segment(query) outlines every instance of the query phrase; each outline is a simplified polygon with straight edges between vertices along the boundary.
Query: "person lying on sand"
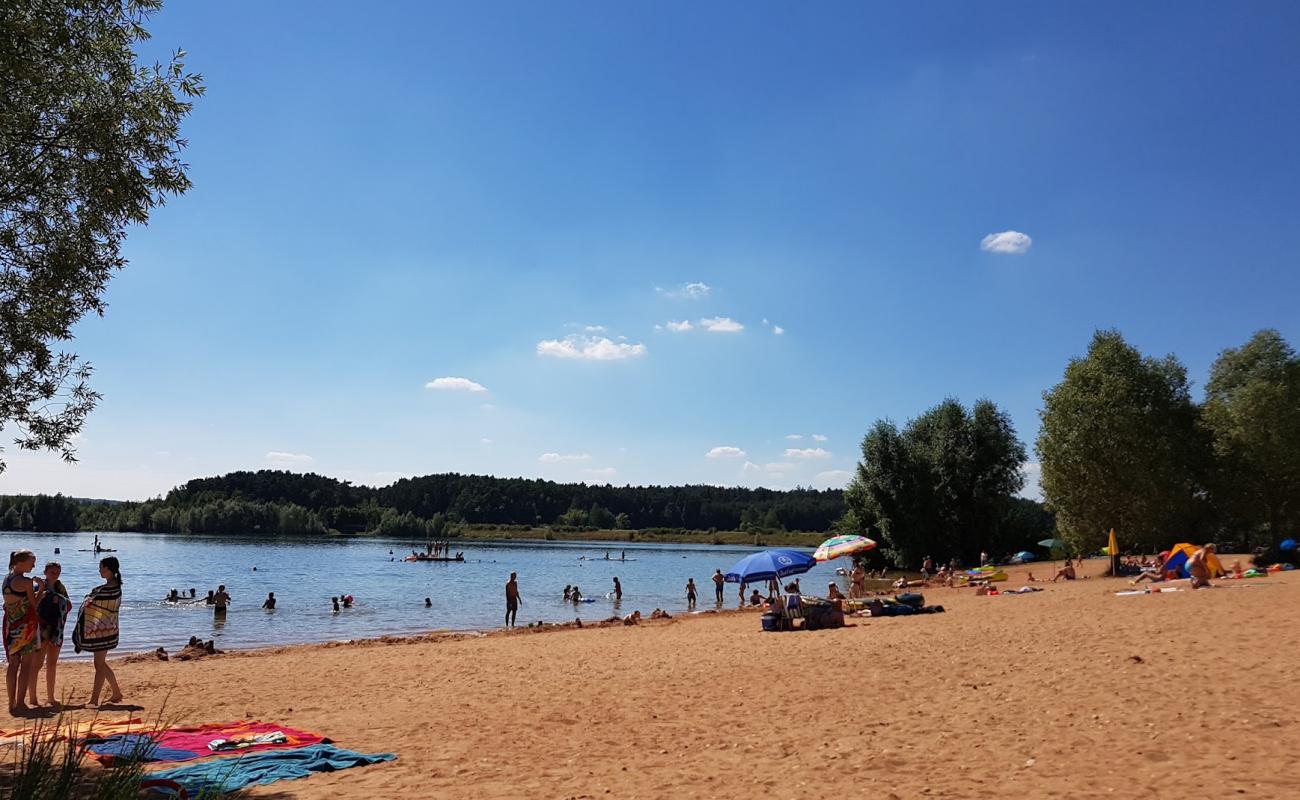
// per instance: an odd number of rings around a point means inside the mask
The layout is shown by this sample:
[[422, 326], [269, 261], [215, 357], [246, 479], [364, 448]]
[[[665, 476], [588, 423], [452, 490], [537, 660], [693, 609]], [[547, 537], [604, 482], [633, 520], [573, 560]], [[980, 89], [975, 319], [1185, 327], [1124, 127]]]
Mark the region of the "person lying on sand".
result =
[[892, 584], [893, 588], [898, 589], [908, 588], [908, 579], [904, 576]]

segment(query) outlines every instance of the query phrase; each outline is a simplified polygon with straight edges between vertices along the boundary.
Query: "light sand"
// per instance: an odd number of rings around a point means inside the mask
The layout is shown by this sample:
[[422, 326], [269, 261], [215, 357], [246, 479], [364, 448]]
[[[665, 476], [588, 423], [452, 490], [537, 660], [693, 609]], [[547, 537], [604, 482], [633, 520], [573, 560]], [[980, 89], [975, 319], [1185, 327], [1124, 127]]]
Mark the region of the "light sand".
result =
[[[398, 752], [399, 761], [254, 790], [284, 797], [660, 798], [1003, 797], [1300, 797], [1300, 779], [1294, 773], [1300, 702], [1300, 572], [1256, 580], [1224, 581], [1214, 590], [1134, 597], [1113, 596], [1127, 581], [1097, 578], [1053, 584], [1030, 596], [975, 597], [972, 590], [926, 589], [927, 601], [949, 609], [942, 615], [852, 620], [855, 627], [834, 631], [764, 634], [754, 613], [680, 619], [664, 624], [410, 643], [294, 647], [180, 663], [130, 663], [116, 667], [125, 693], [152, 713], [168, 698], [168, 714], [191, 724], [251, 717], [318, 731], [355, 750]], [[61, 683], [86, 696], [89, 665], [64, 665]]]

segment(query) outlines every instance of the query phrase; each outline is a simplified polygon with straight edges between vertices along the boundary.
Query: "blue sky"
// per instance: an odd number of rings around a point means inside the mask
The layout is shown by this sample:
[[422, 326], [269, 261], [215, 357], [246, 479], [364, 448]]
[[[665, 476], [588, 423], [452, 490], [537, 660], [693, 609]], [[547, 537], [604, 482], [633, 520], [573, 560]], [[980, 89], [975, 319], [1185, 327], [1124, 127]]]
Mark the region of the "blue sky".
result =
[[196, 476], [267, 467], [311, 470], [371, 485], [442, 470], [621, 483], [840, 486], [854, 465], [863, 433], [880, 416], [903, 422], [947, 396], [995, 399], [1032, 445], [1042, 395], [1099, 327], [1116, 327], [1146, 353], [1178, 353], [1199, 386], [1217, 352], [1271, 326], [1299, 344], [1300, 7], [1292, 3], [817, 3], [374, 3], [190, 3], [174, 2], [152, 21], [151, 54], [183, 46], [210, 88], [185, 126], [194, 188], [128, 237], [129, 266], [110, 284], [107, 316], [82, 322], [73, 348], [95, 365], [104, 401], [82, 432], [77, 466], [7, 448], [0, 489], [142, 499]]

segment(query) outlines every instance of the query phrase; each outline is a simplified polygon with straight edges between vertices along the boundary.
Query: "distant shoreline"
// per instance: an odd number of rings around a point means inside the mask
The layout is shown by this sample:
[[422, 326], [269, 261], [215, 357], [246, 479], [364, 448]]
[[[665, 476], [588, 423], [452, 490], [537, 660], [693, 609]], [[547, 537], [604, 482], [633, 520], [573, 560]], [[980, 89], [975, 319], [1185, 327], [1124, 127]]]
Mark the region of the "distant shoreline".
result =
[[[457, 536], [439, 538], [452, 543], [454, 552], [456, 542], [518, 541], [535, 543], [584, 541], [617, 544], [680, 544], [759, 547], [785, 546], [814, 548], [834, 533], [827, 532], [768, 532], [720, 531], [714, 532], [691, 530], [675, 532], [670, 529], [630, 530], [605, 529], [593, 530], [557, 530], [541, 528], [466, 528]], [[179, 533], [144, 531], [122, 531], [87, 530], [83, 531], [0, 531], [9, 535], [79, 535], [92, 537], [97, 534], [106, 541], [115, 535], [124, 534], [165, 537], [174, 536], [199, 537], [276, 538], [308, 541], [319, 540], [373, 540], [416, 542], [408, 537], [392, 537], [377, 533], [336, 533], [297, 535], [254, 532], [239, 534], [215, 533]]]

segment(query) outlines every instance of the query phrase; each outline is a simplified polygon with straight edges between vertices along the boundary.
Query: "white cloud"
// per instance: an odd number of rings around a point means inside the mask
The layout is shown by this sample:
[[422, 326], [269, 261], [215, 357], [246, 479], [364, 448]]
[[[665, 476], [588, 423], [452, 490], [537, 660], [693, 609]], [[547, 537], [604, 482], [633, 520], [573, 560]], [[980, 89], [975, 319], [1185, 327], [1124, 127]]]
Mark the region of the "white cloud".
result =
[[989, 253], [1020, 255], [1028, 251], [1032, 245], [1032, 238], [1028, 235], [1017, 231], [1010, 230], [987, 235], [981, 240], [980, 249]]
[[595, 477], [608, 479], [617, 476], [617, 469], [613, 467], [606, 467], [604, 468], [593, 468], [585, 469], [584, 473]]
[[703, 318], [698, 322], [702, 327], [711, 332], [733, 333], [742, 331], [744, 327], [742, 324], [728, 317], [715, 317], [711, 318]]
[[815, 459], [820, 460], [828, 459], [832, 457], [831, 453], [821, 448], [808, 448], [804, 449], [787, 449], [784, 453], [784, 457], [803, 460]]
[[746, 461], [742, 468], [742, 474], [748, 476], [756, 476], [761, 474], [763, 470], [761, 466], [752, 462]]
[[537, 355], [560, 358], [598, 361], [621, 360], [643, 355], [647, 348], [641, 343], [633, 344], [621, 341], [617, 342], [605, 337], [596, 336], [570, 335], [561, 340], [543, 340], [536, 345]]
[[314, 459], [310, 455], [278, 451], [271, 451], [266, 453], [264, 457], [267, 462], [279, 465], [304, 465], [312, 463]]
[[820, 434], [812, 434], [812, 439], [817, 442], [825, 442], [829, 439], [827, 436]]
[[772, 331], [774, 335], [782, 335], [785, 333], [785, 329], [778, 325], [772, 326]]
[[493, 440], [485, 437], [480, 439], [480, 442], [485, 445], [489, 445], [493, 444]]
[[542, 454], [538, 460], [543, 463], [558, 463], [567, 462], [586, 461], [591, 459], [590, 455], [586, 453], [574, 454], [563, 454], [552, 452]]
[[828, 488], [843, 488], [851, 480], [853, 473], [848, 470], [829, 470], [817, 474], [814, 479], [814, 484]]
[[737, 447], [731, 446], [719, 446], [711, 448], [706, 454], [706, 457], [714, 459], [725, 458], [740, 458], [746, 455], [745, 451]]
[[675, 321], [676, 320], [666, 322], [666, 329], [674, 333], [687, 332], [693, 330], [694, 327], [689, 320]]
[[794, 441], [801, 440], [804, 436], [800, 434], [789, 434], [784, 437], [785, 439]]
[[439, 377], [425, 384], [425, 389], [449, 391], [466, 391], [474, 393], [483, 393], [488, 391], [484, 386], [472, 380], [461, 377]]
[[607, 330], [605, 326], [601, 325], [587, 325], [582, 329], [588, 333], [603, 333]]
[[762, 324], [765, 326], [769, 325], [770, 323], [767, 317], [762, 319]]
[[678, 288], [671, 290], [666, 290], [659, 287], [655, 287], [655, 291], [666, 297], [677, 299], [700, 299], [708, 296], [712, 291], [711, 287], [702, 282], [692, 282], [681, 284]]

